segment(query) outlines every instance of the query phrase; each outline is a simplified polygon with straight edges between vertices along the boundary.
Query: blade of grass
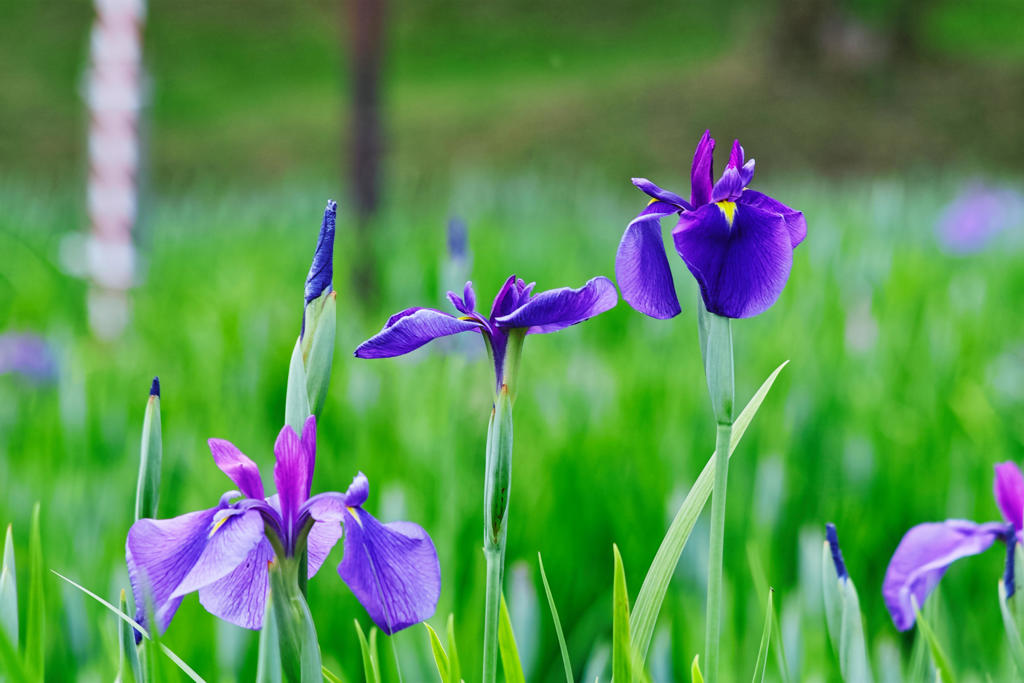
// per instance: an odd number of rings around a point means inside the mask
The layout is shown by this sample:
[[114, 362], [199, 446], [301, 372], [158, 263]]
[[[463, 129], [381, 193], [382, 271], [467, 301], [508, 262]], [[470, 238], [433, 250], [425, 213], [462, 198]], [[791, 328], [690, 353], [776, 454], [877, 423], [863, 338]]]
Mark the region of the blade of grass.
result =
[[424, 622], [424, 625], [428, 632], [431, 648], [438, 671], [441, 683], [450, 683], [449, 663], [448, 658], [437, 634], [429, 624]]
[[763, 683], [765, 674], [770, 640], [772, 632], [773, 613], [773, 597], [774, 589], [769, 586], [767, 594], [767, 603], [765, 619], [757, 660], [752, 680], [755, 683]]
[[[133, 628], [123, 621], [118, 619], [119, 648], [120, 652], [118, 681], [133, 681], [141, 683], [145, 680], [142, 675], [140, 661]], [[126, 614], [128, 612], [126, 594], [123, 589], [120, 595], [119, 608], [122, 613]]]
[[1007, 638], [1013, 658], [1020, 674], [1024, 677], [1024, 644], [1021, 639], [1015, 620], [1009, 609], [1004, 581], [1001, 578], [998, 583], [998, 595], [999, 605]]
[[344, 683], [343, 679], [329, 670], [324, 666], [322, 666], [322, 673], [325, 679], [330, 683]]
[[[376, 658], [358, 620], [354, 620], [355, 627], [358, 637], [362, 655], [364, 674], [366, 683], [381, 683], [379, 668], [376, 664]], [[377, 644], [374, 638], [373, 645]]]
[[16, 569], [13, 540], [12, 526], [8, 524], [5, 540], [2, 565], [0, 565], [0, 629], [4, 630], [15, 650], [17, 650], [18, 636], [18, 606], [16, 582]]
[[918, 630], [925, 640], [934, 666], [943, 683], [955, 683], [956, 677], [949, 660], [934, 631], [917, 606], [916, 600], [911, 596], [912, 604], [915, 613]]
[[613, 544], [614, 568], [613, 591], [613, 634], [612, 657], [612, 683], [632, 683], [632, 659], [629, 618], [629, 601], [623, 565], [617, 545]]
[[454, 624], [454, 615], [450, 613], [447, 622], [447, 632], [446, 636], [447, 640], [450, 679], [452, 683], [461, 683], [462, 679], [461, 674], [461, 668], [456, 644]]
[[35, 680], [26, 669], [15, 647], [4, 629], [0, 629], [0, 672], [7, 683], [31, 683]]
[[39, 680], [45, 680], [45, 603], [43, 559], [40, 526], [40, 505], [37, 501], [33, 508], [31, 523], [29, 550], [29, 573], [27, 625], [25, 640], [25, 656], [27, 667]]
[[[771, 589], [768, 583], [766, 574], [755, 543], [751, 540], [747, 545], [748, 562], [758, 596], [762, 600], [766, 600]], [[773, 621], [771, 635], [775, 652], [775, 656], [782, 683], [789, 683], [790, 679], [778, 614], [772, 609], [772, 617]]]
[[[711, 493], [717, 453], [713, 453], [683, 502], [664, 537], [644, 580], [633, 608], [630, 626], [635, 650], [639, 665], [644, 663], [657, 619], [672, 575], [693, 528]], [[730, 439], [729, 456], [733, 453], [780, 372], [790, 361], [785, 361], [776, 368], [763, 383], [734, 422]]]
[[538, 552], [538, 560], [542, 581], [551, 613], [561, 653], [567, 683], [574, 683], [571, 663], [566, 642], [558, 613], [549, 583], [547, 578], [542, 559], [541, 554]]
[[498, 642], [506, 683], [525, 683], [525, 679], [512, 626], [503, 594], [500, 599]]
[[696, 654], [692, 662], [691, 669], [691, 675], [692, 683], [704, 683], [703, 675], [702, 675], [699, 664], [699, 654]]

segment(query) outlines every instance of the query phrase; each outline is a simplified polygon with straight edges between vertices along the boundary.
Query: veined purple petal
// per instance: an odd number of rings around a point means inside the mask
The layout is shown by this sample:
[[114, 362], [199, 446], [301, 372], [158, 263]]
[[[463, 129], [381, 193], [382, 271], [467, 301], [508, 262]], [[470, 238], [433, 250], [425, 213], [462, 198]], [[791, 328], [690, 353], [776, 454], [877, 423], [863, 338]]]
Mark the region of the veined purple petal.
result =
[[680, 196], [670, 191], [664, 190], [646, 178], [632, 178], [631, 181], [635, 186], [646, 194], [654, 199], [674, 206], [676, 210], [683, 208], [689, 210], [693, 208], [690, 204]]
[[265, 539], [263, 518], [258, 511], [252, 510], [238, 514], [236, 510], [227, 509], [220, 511], [215, 515], [205, 548], [195, 564], [171, 594], [171, 598], [178, 598], [215, 582], [234, 571], [247, 557], [260, 542]]
[[471, 281], [467, 281], [464, 287], [463, 297], [463, 301], [468, 311], [466, 315], [474, 314], [476, 307], [476, 296]]
[[623, 298], [635, 309], [649, 316], [659, 319], [667, 319], [679, 314], [681, 310], [674, 286], [674, 282], [662, 239], [660, 219], [677, 211], [671, 204], [656, 201], [652, 203], [628, 225], [620, 243], [616, 256], [616, 276]]
[[379, 333], [361, 344], [355, 351], [355, 356], [361, 358], [384, 358], [402, 355], [410, 352], [437, 338], [471, 330], [479, 330], [481, 326], [479, 322], [462, 320], [443, 312], [426, 308], [412, 308], [401, 312], [392, 317]]
[[1020, 532], [1024, 526], [1024, 476], [1014, 461], [995, 464], [994, 495], [997, 503], [1006, 521], [1014, 526], [1015, 531]]
[[308, 578], [312, 578], [320, 568], [337, 542], [343, 535], [343, 528], [339, 522], [317, 522], [313, 524], [307, 537], [308, 569], [307, 574]]
[[696, 209], [708, 203], [711, 199], [713, 183], [713, 156], [715, 141], [710, 135], [710, 131], [706, 130], [697, 145], [694, 156], [691, 169], [691, 205]]
[[737, 203], [744, 204], [782, 215], [790, 235], [793, 249], [800, 244], [806, 236], [807, 230], [806, 220], [802, 212], [794, 210], [780, 202], [762, 193], [751, 190], [744, 190]]
[[199, 600], [205, 609], [216, 616], [244, 628], [257, 629], [262, 627], [269, 582], [268, 569], [274, 558], [273, 548], [264, 537], [233, 571], [211, 584], [199, 589]]
[[545, 291], [533, 297], [508, 315], [496, 318], [495, 322], [502, 328], [528, 328], [528, 333], [547, 333], [557, 331], [578, 323], [611, 309], [617, 304], [618, 297], [614, 284], [606, 277], [601, 276], [590, 279], [583, 287], [573, 289], [568, 287]]
[[904, 536], [890, 561], [883, 583], [882, 591], [885, 602], [896, 627], [901, 631], [909, 629], [916, 619], [911, 601], [911, 595], [921, 609], [926, 598], [935, 587], [951, 563], [958, 559], [980, 553], [989, 548], [1003, 530], [1003, 525], [996, 523], [979, 524], [963, 520], [949, 520], [939, 523], [925, 523], [912, 527]]
[[440, 568], [435, 548], [428, 534], [418, 525], [407, 522], [381, 523], [361, 508], [351, 508], [347, 515], [344, 542], [344, 557], [337, 571], [380, 629], [389, 635], [434, 616], [440, 592]]
[[160, 633], [166, 629], [181, 601], [181, 597], [172, 597], [174, 591], [198, 561], [209, 540], [208, 536], [215, 515], [220, 506], [163, 520], [141, 519], [135, 522], [129, 530], [126, 542], [126, 555], [130, 581], [136, 606], [136, 621], [145, 626], [147, 594], [151, 602]]
[[263, 486], [258, 466], [232, 443], [222, 439], [210, 438], [208, 442], [213, 458], [218, 468], [233, 481], [245, 497], [261, 500], [265, 497]]
[[344, 495], [346, 505], [356, 507], [360, 506], [367, 500], [369, 491], [367, 478], [360, 470], [354, 478]]
[[330, 288], [333, 274], [333, 253], [337, 204], [332, 200], [328, 200], [324, 214], [310, 270], [307, 276], [305, 287], [305, 302], [308, 304]]
[[285, 425], [280, 432], [274, 447], [275, 458], [274, 477], [285, 530], [290, 542], [294, 540], [291, 536], [295, 529], [299, 511], [309, 498], [310, 487], [315, 459], [315, 418], [310, 416], [304, 426], [302, 439], [295, 433], [291, 426]]
[[742, 204], [734, 204], [730, 209], [733, 213], [731, 227], [724, 208], [711, 203], [694, 211], [681, 214], [679, 222], [673, 233], [676, 249], [698, 282], [705, 305], [710, 312], [730, 318], [743, 318], [757, 315], [771, 306], [781, 293], [788, 279], [792, 264], [792, 248], [789, 234], [780, 215]]
[[530, 297], [535, 283], [526, 284], [523, 280], [512, 275], [505, 282], [494, 299], [490, 316], [490, 322], [494, 323], [498, 318], [508, 315], [524, 304]]

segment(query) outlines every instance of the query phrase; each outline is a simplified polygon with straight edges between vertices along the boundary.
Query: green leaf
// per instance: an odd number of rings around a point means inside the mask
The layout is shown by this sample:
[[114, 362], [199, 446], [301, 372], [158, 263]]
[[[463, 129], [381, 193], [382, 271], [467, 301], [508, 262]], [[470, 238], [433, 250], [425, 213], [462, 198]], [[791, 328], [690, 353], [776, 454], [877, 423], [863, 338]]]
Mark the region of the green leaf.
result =
[[838, 576], [836, 572], [829, 545], [827, 541], [823, 543], [822, 560], [822, 584], [824, 611], [829, 638], [834, 652], [841, 662], [841, 635], [843, 607]]
[[447, 638], [450, 680], [454, 683], [460, 683], [462, 680], [461, 673], [461, 669], [456, 642], [454, 626], [454, 615], [450, 613], [447, 622]]
[[1011, 613], [1007, 603], [1006, 588], [1004, 582], [1001, 578], [998, 583], [998, 595], [999, 605], [1007, 638], [1013, 658], [1020, 674], [1024, 677], [1024, 643], [1022, 643], [1020, 634], [1015, 620]]
[[277, 632], [276, 617], [273, 612], [273, 600], [266, 600], [265, 613], [263, 623], [263, 627], [260, 631], [258, 642], [258, 657], [256, 683], [281, 683], [282, 679], [279, 640]]
[[553, 596], [546, 574], [540, 552], [538, 555], [538, 560], [542, 581], [549, 606], [552, 615], [554, 626], [560, 649], [567, 683], [574, 683], [571, 662], [568, 651], [566, 642]]
[[692, 662], [691, 669], [691, 673], [692, 683], [705, 683], [699, 666], [699, 654], [696, 654]]
[[301, 340], [297, 340], [291, 357], [286, 392], [285, 424], [292, 427], [296, 434], [301, 435], [302, 428], [307, 418], [311, 414], [309, 404], [307, 389], [307, 383], [301, 347]]
[[612, 683], [630, 683], [632, 679], [632, 658], [629, 622], [629, 601], [623, 565], [617, 545], [613, 544], [614, 568], [613, 591], [613, 630], [612, 661]]
[[0, 565], [0, 629], [4, 630], [11, 644], [17, 649], [18, 637], [18, 604], [16, 582], [16, 569], [13, 540], [12, 526], [8, 525], [4, 544], [2, 565]]
[[437, 634], [432, 627], [424, 621], [424, 625], [428, 632], [431, 648], [438, 671], [441, 683], [450, 683], [449, 663], [448, 658]]
[[[119, 670], [117, 681], [121, 682], [132, 681], [139, 683], [143, 683], [144, 679], [142, 673], [138, 650], [135, 642], [134, 629], [122, 620], [118, 620], [119, 650]], [[128, 613], [126, 594], [122, 589], [120, 596], [119, 612]]]
[[296, 557], [272, 563], [269, 574], [270, 584], [270, 597], [273, 602], [273, 612], [275, 616], [282, 670], [285, 678], [290, 683], [322, 683], [322, 664], [316, 631], [308, 605], [299, 587], [298, 574], [301, 563]]
[[[105, 607], [116, 615], [123, 621], [137, 630], [147, 639], [153, 640], [152, 636], [144, 627], [112, 604], [100, 597], [96, 594], [58, 572], [51, 570], [51, 572]], [[204, 679], [200, 676], [177, 655], [163, 644], [159, 644], [159, 648], [183, 672], [195, 683], [206, 683]], [[154, 639], [154, 643], [159, 642]]]
[[[762, 564], [754, 540], [749, 540], [747, 546], [747, 557], [757, 594], [762, 601], [767, 599], [770, 588], [764, 568]], [[771, 634], [772, 640], [770, 647], [774, 647], [775, 657], [782, 683], [787, 683], [791, 680], [785, 654], [784, 643], [782, 638], [778, 613], [773, 609], [772, 614], [773, 621]]]
[[27, 668], [40, 680], [45, 680], [45, 606], [43, 557], [40, 527], [40, 505], [37, 501], [33, 508], [31, 523], [29, 550], [29, 587], [25, 655]]
[[1015, 543], [1014, 554], [1015, 552], [1014, 567], [1014, 580], [1016, 588], [1014, 594], [1010, 599], [1010, 603], [1017, 627], [1018, 632], [1024, 632], [1024, 546], [1020, 543]]
[[506, 683], [525, 683], [525, 679], [512, 626], [504, 597], [502, 594], [500, 602], [499, 624], [498, 639], [503, 669]]
[[306, 307], [306, 330], [305, 337], [311, 339], [308, 350], [303, 349], [305, 365], [307, 398], [311, 414], [319, 417], [325, 402], [330, 380], [336, 336], [336, 292], [330, 291], [323, 294]]
[[767, 595], [767, 602], [765, 620], [758, 654], [755, 668], [752, 680], [755, 683], [762, 683], [764, 679], [771, 636], [773, 617], [773, 597], [774, 589], [769, 587]]
[[160, 397], [156, 394], [150, 394], [145, 411], [141, 438], [139, 471], [136, 494], [135, 519], [148, 518], [156, 518], [161, 478], [162, 444], [161, 431]]
[[[661, 543], [642, 585], [633, 608], [630, 625], [637, 661], [641, 667], [644, 663], [659, 612], [680, 556], [699, 516], [711, 494], [716, 454], [712, 454], [678, 511]], [[789, 361], [785, 361], [772, 372], [734, 422], [731, 434], [729, 456], [733, 453], [780, 372]]]
[[5, 629], [0, 629], [0, 678], [7, 683], [31, 683], [36, 679], [30, 675], [20, 657], [15, 646], [9, 638]]
[[911, 596], [912, 605], [915, 613], [918, 631], [926, 641], [932, 662], [943, 683], [955, 683], [956, 677], [949, 660], [935, 633], [919, 609], [915, 598]]
[[845, 681], [860, 683], [871, 683], [873, 677], [868, 659], [863, 629], [862, 618], [856, 589], [852, 579], [848, 578], [838, 581], [842, 603], [840, 643], [840, 665]]
[[[381, 683], [380, 673], [376, 661], [376, 655], [366, 637], [358, 621], [354, 620], [362, 655], [364, 674], [366, 683]], [[373, 646], [376, 644], [374, 639]], [[371, 628], [371, 635], [373, 631]]]
[[329, 670], [324, 666], [322, 669], [322, 673], [325, 679], [330, 683], [344, 683], [343, 679], [339, 675], [335, 674]]

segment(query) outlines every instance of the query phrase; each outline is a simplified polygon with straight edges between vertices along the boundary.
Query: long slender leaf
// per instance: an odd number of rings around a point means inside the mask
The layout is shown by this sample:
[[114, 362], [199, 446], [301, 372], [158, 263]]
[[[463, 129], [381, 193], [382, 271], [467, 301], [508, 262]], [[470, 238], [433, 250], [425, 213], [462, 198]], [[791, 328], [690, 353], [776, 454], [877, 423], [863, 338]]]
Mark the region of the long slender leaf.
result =
[[767, 594], [767, 602], [765, 620], [758, 654], [755, 668], [752, 680], [755, 683], [762, 683], [764, 679], [772, 630], [773, 616], [773, 600], [774, 588], [769, 588]]
[[822, 572], [822, 594], [827, 631], [835, 655], [841, 662], [842, 597], [840, 593], [840, 586], [828, 542], [823, 542], [822, 558], [821, 562]]
[[35, 679], [30, 675], [20, 657], [15, 646], [9, 638], [7, 633], [4, 629], [0, 629], [0, 674], [0, 678], [7, 683], [32, 683]]
[[691, 669], [691, 675], [692, 683], [704, 683], [703, 675], [700, 669], [699, 662], [699, 654], [696, 654], [692, 662]]
[[551, 613], [561, 653], [567, 683], [574, 683], [571, 661], [569, 655], [566, 642], [557, 610], [550, 586], [547, 578], [542, 559], [541, 554], [538, 552], [538, 560], [542, 581]]
[[956, 677], [949, 659], [941, 645], [936, 634], [919, 609], [913, 596], [910, 596], [915, 613], [918, 631], [926, 641], [932, 662], [943, 683], [955, 683]]
[[613, 592], [613, 633], [612, 656], [612, 683], [630, 683], [632, 679], [632, 646], [629, 627], [629, 601], [623, 565], [617, 545], [613, 545], [614, 567]]
[[454, 620], [453, 614], [449, 614], [447, 622], [447, 639], [449, 667], [449, 672], [452, 683], [461, 683], [462, 679], [461, 674], [461, 669], [455, 637]]
[[273, 600], [266, 600], [265, 611], [263, 625], [258, 638], [258, 653], [256, 683], [282, 683], [282, 668], [280, 654], [279, 639], [277, 633], [277, 618], [273, 611]]
[[40, 525], [40, 505], [37, 501], [33, 508], [31, 523], [29, 550], [29, 573], [27, 625], [25, 643], [25, 655], [27, 667], [39, 680], [45, 680], [45, 603], [43, 558]]
[[[139, 683], [144, 683], [138, 651], [135, 641], [134, 629], [122, 620], [118, 620], [119, 652], [119, 671], [117, 679], [119, 682], [132, 681]], [[126, 614], [128, 612], [126, 594], [122, 589], [120, 596], [119, 608], [121, 612]]]
[[[716, 454], [712, 454], [678, 511], [661, 543], [642, 585], [633, 608], [630, 626], [638, 664], [643, 665], [668, 586], [684, 547], [710, 495], [712, 487]], [[780, 372], [789, 361], [785, 361], [776, 368], [763, 383], [736, 419], [731, 433], [729, 455], [733, 453]]]
[[376, 664], [376, 657], [358, 621], [354, 620], [362, 655], [364, 674], [366, 683], [381, 683], [379, 668]]
[[[771, 589], [755, 543], [751, 540], [747, 545], [748, 562], [757, 593], [761, 600], [766, 600]], [[781, 630], [778, 611], [772, 610], [772, 617], [773, 621], [771, 634], [772, 640], [770, 647], [774, 648], [776, 662], [779, 670], [782, 683], [789, 683], [790, 677]]]
[[18, 637], [18, 605], [16, 579], [16, 569], [12, 530], [12, 526], [8, 525], [5, 538], [2, 565], [0, 565], [0, 629], [4, 630], [11, 644], [17, 649]]
[[506, 683], [525, 683], [525, 679], [512, 626], [503, 594], [500, 599], [498, 642]]
[[322, 673], [325, 679], [330, 683], [344, 683], [343, 679], [339, 675], [335, 674], [329, 670], [324, 666], [322, 666]]
[[1024, 643], [1022, 643], [1020, 634], [1015, 620], [1007, 604], [1006, 589], [1004, 582], [1001, 578], [998, 583], [998, 595], [999, 605], [1007, 638], [1013, 658], [1020, 674], [1024, 677]]
[[849, 577], [839, 581], [842, 603], [842, 621], [840, 637], [840, 666], [846, 681], [861, 683], [872, 683], [873, 677], [868, 659], [858, 595], [853, 581]]
[[135, 519], [146, 518], [156, 518], [161, 477], [162, 445], [160, 405], [160, 387], [158, 378], [154, 378], [144, 415], [142, 434], [141, 438], [139, 471], [136, 494]]
[[431, 648], [438, 671], [441, 683], [450, 683], [450, 671], [448, 658], [437, 634], [429, 624], [424, 622], [424, 625], [428, 632]]
[[[51, 572], [105, 607], [116, 615], [123, 621], [133, 627], [146, 639], [153, 640], [151, 634], [140, 624], [112, 604], [86, 588], [52, 569]], [[176, 654], [166, 646], [160, 643], [159, 648], [171, 661], [195, 683], [205, 683], [207, 682]]]
[[302, 427], [307, 418], [311, 414], [307, 390], [307, 383], [301, 347], [301, 340], [297, 340], [290, 361], [289, 372], [286, 389], [285, 423], [290, 426], [297, 434], [301, 434]]

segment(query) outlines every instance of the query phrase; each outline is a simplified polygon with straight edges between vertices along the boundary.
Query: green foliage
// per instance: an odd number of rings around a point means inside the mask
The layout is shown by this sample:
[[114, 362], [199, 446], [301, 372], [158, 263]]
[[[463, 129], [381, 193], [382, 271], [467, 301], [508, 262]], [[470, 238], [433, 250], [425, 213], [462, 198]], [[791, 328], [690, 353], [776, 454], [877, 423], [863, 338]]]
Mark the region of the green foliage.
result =
[[571, 662], [557, 609], [546, 574], [542, 558], [540, 553], [538, 553], [538, 563], [544, 588], [552, 618], [555, 631], [558, 642], [565, 673], [566, 683], [574, 683], [574, 679], [573, 675]]
[[450, 683], [451, 680], [449, 659], [443, 647], [437, 634], [429, 623], [424, 622], [424, 625], [428, 633], [431, 649], [435, 662], [441, 683]]
[[44, 569], [42, 541], [40, 527], [40, 505], [38, 501], [33, 508], [30, 534], [29, 553], [29, 573], [27, 619], [25, 642], [25, 652], [26, 666], [38, 680], [44, 680], [46, 649], [46, 611], [44, 585]]
[[158, 505], [161, 476], [162, 446], [160, 411], [160, 396], [149, 395], [144, 415], [140, 450], [139, 473], [136, 494], [135, 519], [146, 518], [156, 518]]
[[764, 679], [767, 663], [768, 651], [770, 646], [773, 618], [773, 599], [774, 589], [769, 588], [767, 595], [765, 620], [753, 676], [752, 683], [762, 683]]
[[613, 545], [614, 565], [613, 596], [612, 683], [631, 683], [633, 679], [633, 661], [632, 644], [630, 636], [629, 609], [629, 599], [624, 570], [621, 557], [617, 546]]
[[502, 595], [500, 605], [500, 614], [498, 638], [501, 657], [506, 683], [525, 683], [525, 679], [512, 626], [504, 597]]
[[6, 532], [2, 560], [0, 567], [0, 629], [6, 633], [10, 643], [16, 648], [18, 640], [19, 628], [16, 571], [12, 526], [8, 524]]
[[377, 642], [376, 638], [377, 628], [371, 627], [369, 642], [365, 635], [358, 620], [354, 620], [356, 630], [362, 655], [363, 669], [366, 683], [381, 683], [381, 678], [380, 667], [377, 650]]
[[[930, 623], [926, 620], [916, 604], [914, 604], [917, 630], [926, 642], [931, 661], [936, 671], [938, 679], [944, 683], [955, 683], [957, 678], [948, 656], [945, 651]], [[914, 603], [914, 597], [910, 598]]]

